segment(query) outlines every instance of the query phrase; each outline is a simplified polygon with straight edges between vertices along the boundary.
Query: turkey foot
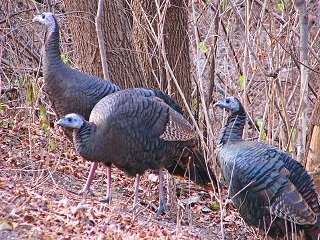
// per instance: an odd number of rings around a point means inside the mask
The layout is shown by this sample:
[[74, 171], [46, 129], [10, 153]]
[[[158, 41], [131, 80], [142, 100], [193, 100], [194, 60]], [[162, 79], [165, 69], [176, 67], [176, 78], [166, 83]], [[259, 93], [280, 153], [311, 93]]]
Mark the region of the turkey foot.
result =
[[97, 168], [98, 164], [97, 162], [92, 162], [90, 168], [89, 174], [87, 178], [86, 183], [82, 191], [82, 192], [85, 196], [85, 198], [90, 191], [90, 186], [93, 180], [94, 174]]
[[134, 197], [133, 206], [131, 211], [134, 213], [137, 213], [139, 208], [139, 197], [138, 199], [139, 190], [140, 178], [139, 174], [136, 174], [135, 182], [135, 186]]
[[111, 194], [111, 167], [107, 167], [107, 192], [106, 197], [102, 200], [104, 203], [111, 204], [112, 197]]
[[159, 171], [159, 206], [157, 210], [156, 215], [157, 216], [164, 214], [167, 212], [166, 200], [164, 192], [163, 179], [163, 173], [161, 168]]

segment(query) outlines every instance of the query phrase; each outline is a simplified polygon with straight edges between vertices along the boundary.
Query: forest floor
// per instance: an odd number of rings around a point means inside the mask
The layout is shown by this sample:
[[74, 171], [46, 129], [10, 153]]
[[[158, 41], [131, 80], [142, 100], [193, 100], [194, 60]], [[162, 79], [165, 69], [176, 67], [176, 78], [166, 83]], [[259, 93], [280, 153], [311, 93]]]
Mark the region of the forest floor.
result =
[[[134, 215], [130, 212], [133, 201], [134, 179], [126, 177], [123, 173], [113, 167], [112, 176], [112, 188], [113, 200], [110, 206], [101, 201], [106, 193], [106, 174], [105, 167], [101, 165], [97, 170], [86, 204], [79, 208], [83, 195], [79, 193], [84, 185], [87, 176], [90, 163], [83, 160], [76, 155], [71, 143], [65, 139], [60, 129], [52, 128], [48, 131], [44, 131], [40, 123], [29, 117], [24, 117], [21, 111], [2, 112], [0, 123], [1, 152], [0, 171], [0, 239], [213, 239], [222, 239], [221, 222], [221, 213], [219, 209], [213, 210], [212, 206], [217, 203], [212, 194], [185, 180], [175, 178], [173, 203], [170, 212], [162, 216], [156, 217], [155, 212], [158, 202], [158, 186], [156, 177], [152, 173], [142, 176], [139, 195], [140, 199], [139, 212]], [[245, 225], [235, 210], [228, 205], [223, 221], [224, 239], [258, 239], [255, 230]]]
[[[133, 201], [134, 179], [126, 177], [122, 172], [113, 167], [112, 176], [112, 190], [113, 200], [110, 206], [102, 202], [106, 192], [106, 170], [102, 165], [97, 169], [86, 204], [79, 208], [79, 204], [83, 199], [81, 192], [88, 174], [90, 163], [85, 161], [76, 154], [72, 143], [68, 142], [59, 128], [48, 128], [47, 123], [38, 121], [41, 117], [41, 113], [30, 110], [30, 98], [38, 99], [30, 93], [31, 80], [39, 74], [39, 66], [35, 64], [33, 58], [39, 59], [42, 42], [36, 42], [38, 31], [31, 22], [35, 1], [8, 1], [0, 13], [2, 19], [6, 20], [2, 26], [4, 50], [0, 49], [0, 57], [8, 63], [4, 68], [7, 76], [0, 80], [0, 86], [9, 88], [18, 85], [9, 101], [0, 95], [0, 239], [53, 239], [57, 240], [82, 239], [225, 239], [265, 239], [264, 234], [246, 225], [232, 206], [223, 204], [222, 210], [217, 207], [217, 199], [225, 203], [226, 193], [217, 196], [186, 180], [174, 178], [173, 203], [170, 211], [165, 215], [157, 217], [155, 211], [158, 204], [158, 186], [156, 175], [146, 173], [141, 179], [139, 212], [134, 215], [130, 212]], [[276, 108], [272, 108], [285, 102], [290, 126], [294, 126], [298, 107], [299, 82], [297, 78], [298, 68], [293, 63], [299, 54], [298, 38], [291, 34], [296, 31], [298, 20], [291, 2], [279, 1], [278, 3], [271, 2], [264, 6], [268, 11], [263, 22], [260, 18], [260, 5], [252, 5], [252, 20], [247, 28], [250, 33], [250, 38], [260, 62], [248, 61], [248, 66], [244, 64], [250, 88], [240, 87], [242, 74], [234, 55], [238, 56], [241, 65], [247, 53], [242, 24], [230, 10], [226, 11], [225, 16], [228, 37], [219, 34], [216, 64], [217, 82], [231, 94], [237, 94], [244, 89], [248, 89], [248, 96], [253, 99], [250, 116], [258, 117], [268, 110], [267, 119], [271, 119], [267, 125], [281, 136], [283, 124], [278, 124], [282, 116]], [[210, 44], [213, 37], [212, 26], [213, 14], [203, 8], [200, 19], [190, 21], [190, 29], [197, 29], [203, 42]], [[317, 0], [308, 1], [310, 28], [310, 39], [314, 52], [319, 53], [318, 39], [320, 19], [318, 15], [320, 5]], [[61, 25], [62, 48], [68, 59], [75, 59], [77, 55], [72, 43], [68, 21], [62, 20]], [[280, 67], [278, 82], [269, 77], [267, 82], [258, 68], [260, 63], [265, 69]], [[191, 56], [192, 64], [197, 64], [198, 58], [205, 64], [210, 62], [210, 51], [203, 53], [201, 49], [191, 53], [201, 52], [199, 56]], [[309, 71], [309, 84], [315, 92], [319, 91], [318, 73]], [[280, 13], [286, 21], [285, 25], [277, 23], [273, 17]], [[195, 72], [194, 78], [208, 79], [209, 66], [205, 74]], [[309, 64], [319, 71], [318, 59], [309, 58]], [[191, 47], [200, 48], [193, 38], [191, 33]], [[277, 38], [267, 38], [265, 27]], [[276, 90], [276, 83], [281, 83], [281, 91]], [[271, 108], [267, 103], [267, 98], [271, 101]], [[241, 1], [238, 6], [245, 10]], [[70, 17], [76, 17], [76, 13], [71, 13]], [[57, 12], [64, 12], [55, 6]], [[313, 103], [308, 109], [312, 112]], [[310, 94], [312, 101], [316, 98]], [[201, 1], [193, 1], [195, 5]], [[273, 138], [272, 133], [268, 138]], [[2, 86], [7, 82], [8, 86]]]

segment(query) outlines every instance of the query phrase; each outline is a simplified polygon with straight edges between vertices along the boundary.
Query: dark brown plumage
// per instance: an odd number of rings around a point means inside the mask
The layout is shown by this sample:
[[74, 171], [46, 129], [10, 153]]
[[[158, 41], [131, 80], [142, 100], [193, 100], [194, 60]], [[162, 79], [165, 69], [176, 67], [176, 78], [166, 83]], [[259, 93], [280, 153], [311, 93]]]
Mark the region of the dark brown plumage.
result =
[[61, 59], [61, 54], [59, 44], [59, 26], [55, 17], [52, 13], [44, 13], [35, 17], [34, 20], [44, 24], [48, 29], [48, 35], [45, 44], [45, 52], [43, 62], [44, 81], [45, 81], [44, 89], [58, 116], [58, 118], [71, 112], [81, 114], [85, 119], [89, 119], [90, 112], [97, 102], [105, 96], [121, 89], [110, 81], [83, 73], [66, 65]]
[[[46, 12], [39, 15], [35, 16], [33, 20], [39, 22], [47, 27], [48, 33], [45, 45], [45, 52], [43, 60], [44, 84], [44, 90], [50, 101], [58, 117], [63, 116], [71, 112], [77, 113], [81, 115], [87, 120], [89, 119], [90, 112], [97, 102], [105, 96], [121, 89], [110, 81], [109, 81], [83, 73], [66, 65], [61, 59], [61, 56], [59, 42], [59, 26], [55, 17], [52, 13]], [[93, 163], [85, 186], [83, 191], [86, 193], [89, 192], [90, 185], [93, 179], [94, 172], [97, 167], [97, 163]], [[64, 131], [67, 137], [72, 140], [72, 132], [68, 131]], [[109, 183], [111, 181], [111, 169], [107, 169]], [[108, 185], [108, 198], [110, 194], [109, 184]]]
[[290, 236], [292, 231], [303, 232], [307, 239], [318, 239], [320, 232], [320, 220], [319, 222], [320, 207], [317, 193], [312, 179], [302, 165], [293, 159], [286, 153], [273, 146], [261, 142], [253, 141], [245, 141], [241, 139], [246, 118], [246, 114], [239, 100], [233, 97], [231, 97], [218, 101], [215, 105], [225, 108], [231, 112], [226, 125], [223, 130], [221, 139], [218, 148], [218, 156], [224, 179], [229, 188], [229, 194], [232, 201], [245, 221], [249, 224], [258, 227], [268, 233], [272, 238]]
[[[128, 89], [117, 92], [102, 99], [94, 108], [90, 116], [89, 122], [85, 121], [79, 116], [74, 114], [68, 115], [59, 120], [58, 124], [65, 127], [77, 129], [75, 139], [76, 144], [79, 154], [88, 160], [102, 162], [108, 165], [113, 164], [130, 176], [142, 175], [147, 169], [158, 170], [165, 168], [172, 174], [188, 177], [196, 183], [205, 186], [210, 186], [210, 176], [215, 183], [214, 175], [210, 169], [207, 169], [205, 161], [195, 144], [197, 135], [190, 124], [176, 111], [157, 96], [154, 89], [141, 89]], [[164, 198], [162, 194], [160, 197], [160, 207], [159, 212], [162, 212], [165, 208]], [[162, 192], [162, 186], [160, 186], [160, 192]], [[162, 99], [166, 99], [163, 95]]]
[[[45, 85], [44, 89], [49, 99], [52, 103], [54, 109], [59, 117], [63, 116], [69, 113], [77, 113], [84, 117], [85, 121], [89, 119], [90, 112], [97, 102], [105, 96], [119, 90], [118, 86], [107, 80], [104, 80], [81, 72], [71, 68], [61, 60], [59, 42], [59, 26], [55, 17], [52, 13], [47, 12], [35, 17], [34, 20], [44, 24], [48, 29], [48, 36], [45, 45], [44, 68], [44, 75]], [[174, 100], [159, 90], [146, 88], [156, 96], [178, 112], [181, 112], [180, 108]], [[89, 192], [90, 185], [93, 179], [94, 173], [97, 167], [97, 163], [95, 160], [91, 166], [89, 175], [83, 190], [85, 193]], [[106, 201], [110, 201], [111, 197], [111, 168], [107, 166], [107, 180], [108, 184]], [[65, 130], [66, 135], [70, 139], [72, 139], [72, 135], [71, 131]]]

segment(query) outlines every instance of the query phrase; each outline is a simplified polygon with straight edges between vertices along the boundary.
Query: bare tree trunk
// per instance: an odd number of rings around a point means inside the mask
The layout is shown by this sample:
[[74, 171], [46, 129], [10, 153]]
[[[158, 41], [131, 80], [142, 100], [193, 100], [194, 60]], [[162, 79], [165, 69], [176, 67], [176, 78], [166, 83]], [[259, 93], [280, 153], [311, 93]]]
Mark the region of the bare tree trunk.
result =
[[[164, 38], [165, 50], [167, 54], [167, 58], [176, 78], [179, 82], [179, 84], [182, 89], [188, 103], [191, 104], [191, 96], [192, 88], [191, 84], [190, 63], [189, 47], [188, 26], [188, 14], [187, 7], [188, 1], [182, 0], [174, 0], [176, 1], [171, 1], [171, 5], [168, 9], [164, 26]], [[181, 98], [178, 94], [177, 88], [170, 79], [167, 79], [168, 85], [171, 81], [172, 88], [172, 92], [176, 93], [176, 99], [181, 102]]]
[[307, 5], [306, 0], [296, 0], [295, 5], [299, 12], [300, 28], [300, 60], [302, 64], [300, 66], [300, 75], [301, 79], [300, 90], [300, 100], [301, 112], [300, 116], [298, 137], [297, 148], [297, 159], [300, 163], [305, 157], [307, 129], [308, 97], [308, 69], [304, 66], [308, 64], [307, 58], [308, 50], [308, 22]]
[[[156, 45], [154, 42], [156, 37], [158, 31], [157, 26], [158, 21], [155, 19], [156, 11], [156, 6], [154, 1], [141, 1], [137, 0], [132, 4], [133, 24], [132, 28], [133, 34], [133, 38], [135, 43], [135, 47], [136, 51], [139, 56], [139, 63], [141, 66], [144, 77], [149, 80], [149, 84], [150, 86], [162, 88], [162, 83], [158, 80], [157, 76], [161, 75], [161, 69], [157, 69], [161, 65], [159, 62], [161, 58]], [[149, 29], [151, 28], [157, 32], [153, 32]]]
[[[191, 89], [190, 64], [188, 31], [187, 26], [188, 22], [186, 4], [186, 0], [168, 1], [161, 1], [160, 5], [156, 5], [156, 1], [136, 0], [132, 6], [132, 15], [128, 14], [129, 9], [124, 0], [106, 1], [103, 13], [102, 22], [102, 30], [107, 51], [107, 56], [109, 72], [111, 80], [125, 88], [132, 87], [147, 86], [159, 88], [167, 92], [178, 100], [183, 107], [181, 98], [176, 86], [173, 82], [168, 71], [165, 67], [164, 61], [168, 61], [181, 88], [189, 105], [191, 102]], [[70, 24], [76, 51], [78, 56], [77, 63], [83, 71], [99, 76], [103, 76], [98, 44], [94, 23], [94, 18], [97, 8], [97, 1], [82, 0], [78, 1], [63, 0], [67, 12], [77, 12], [78, 18], [70, 17]], [[164, 59], [161, 49], [165, 49], [166, 54]], [[131, 29], [131, 21], [133, 21], [133, 32]]]
[[69, 0], [63, 0], [66, 12], [75, 12], [68, 16], [68, 20], [70, 27], [71, 34], [73, 38], [73, 43], [77, 58], [74, 61], [81, 71], [85, 72], [98, 77], [103, 77], [103, 73], [99, 51], [98, 41], [96, 36], [95, 23], [94, 19], [97, 7], [97, 2], [93, 1], [90, 3], [86, 0], [73, 1]]
[[[149, 86], [156, 87], [166, 91], [177, 99], [181, 106], [183, 106], [182, 99], [179, 95], [176, 85], [173, 82], [168, 71], [165, 67], [164, 61], [168, 61], [170, 66], [173, 70], [175, 76], [189, 104], [191, 103], [191, 90], [190, 63], [189, 50], [188, 27], [188, 14], [186, 6], [187, 2], [183, 0], [169, 1], [157, 1], [137, 0], [133, 2], [133, 31], [135, 44], [144, 76], [148, 81]], [[166, 59], [164, 59], [160, 48], [164, 48], [166, 53]]]
[[309, 135], [310, 133], [306, 154], [307, 152], [306, 159], [306, 168], [308, 172], [314, 173], [313, 176], [316, 186], [318, 192], [320, 192], [320, 174], [319, 170], [320, 162], [320, 97], [318, 97], [318, 99], [313, 110], [312, 116], [311, 117], [310, 128]]
[[[111, 80], [116, 83], [125, 88], [143, 86], [147, 85], [146, 84], [134, 50], [131, 29], [131, 20], [127, 13], [127, 4], [122, 0], [116, 1], [106, 1], [104, 7], [102, 19], [102, 30], [107, 51], [108, 68]], [[73, 17], [69, 18], [71, 32], [73, 37], [76, 53], [77, 51], [77, 63], [82, 70], [91, 74], [102, 77], [103, 75], [97, 37], [95, 27], [95, 17], [97, 10], [97, 1], [79, 0], [80, 1], [63, 0], [67, 12], [76, 12], [77, 18]]]

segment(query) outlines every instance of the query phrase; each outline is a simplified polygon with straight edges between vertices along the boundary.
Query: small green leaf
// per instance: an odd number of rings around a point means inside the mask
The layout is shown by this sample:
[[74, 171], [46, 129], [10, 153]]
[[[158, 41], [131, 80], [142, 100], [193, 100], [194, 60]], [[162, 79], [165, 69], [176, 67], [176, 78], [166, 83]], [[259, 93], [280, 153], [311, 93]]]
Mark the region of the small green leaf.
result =
[[266, 141], [267, 136], [263, 126], [263, 121], [262, 119], [258, 119], [257, 122], [258, 128], [261, 133], [261, 139], [264, 141]]
[[70, 65], [70, 61], [69, 60], [65, 54], [61, 54], [61, 59], [65, 64]]
[[14, 123], [9, 120], [11, 119], [2, 119], [4, 120], [0, 121], [0, 127], [4, 127], [5, 126], [11, 128], [12, 128], [14, 124], [12, 124]]
[[27, 101], [31, 103], [34, 101], [34, 93], [32, 84], [31, 81], [28, 85], [27, 90]]
[[61, 59], [64, 63], [68, 63], [66, 62], [68, 61], [65, 54], [61, 54]]
[[201, 52], [205, 53], [208, 52], [208, 47], [207, 47], [205, 42], [200, 42], [199, 44], [199, 48]]
[[277, 9], [281, 11], [282, 13], [284, 10], [284, 6], [282, 2], [278, 2], [280, 3], [277, 3]]
[[198, 101], [197, 97], [193, 97], [192, 100], [192, 107], [194, 111], [196, 111], [198, 106]]
[[242, 75], [240, 75], [239, 78], [239, 82], [241, 90], [243, 90], [245, 86], [245, 77]]
[[6, 125], [6, 122], [7, 121], [4, 120], [0, 121], [0, 127], [4, 127], [2, 126]]
[[220, 205], [219, 202], [216, 201], [212, 203], [210, 207], [211, 210], [214, 211], [218, 211], [220, 209]]
[[284, 0], [284, 3], [287, 8], [290, 7], [290, 6], [292, 2], [291, 0]]
[[39, 118], [40, 122], [42, 126], [42, 127], [46, 133], [48, 133], [50, 129], [50, 125], [49, 121], [47, 117], [47, 111], [44, 105], [40, 105], [39, 110], [40, 111]]
[[289, 153], [294, 153], [295, 151], [294, 144], [293, 144], [295, 141], [297, 136], [297, 132], [296, 128], [293, 128], [292, 130], [292, 134], [290, 140], [288, 149]]
[[0, 103], [0, 114], [4, 113], [6, 106], [6, 105], [1, 102]]
[[228, 6], [228, 2], [224, 0], [225, 1], [221, 1], [221, 6], [220, 4], [222, 11], [225, 11]]
[[49, 141], [49, 146], [50, 150], [55, 150], [56, 148], [56, 144], [55, 140], [51, 138]]
[[36, 83], [35, 83], [31, 80], [28, 81], [27, 92], [27, 101], [32, 104], [35, 102], [38, 97], [39, 91], [39, 89]]
[[45, 132], [48, 133], [49, 132], [50, 128], [49, 124], [45, 123], [42, 123], [42, 127]]
[[18, 81], [19, 86], [23, 86], [25, 82], [25, 80], [24, 79], [19, 77], [17, 81]]

